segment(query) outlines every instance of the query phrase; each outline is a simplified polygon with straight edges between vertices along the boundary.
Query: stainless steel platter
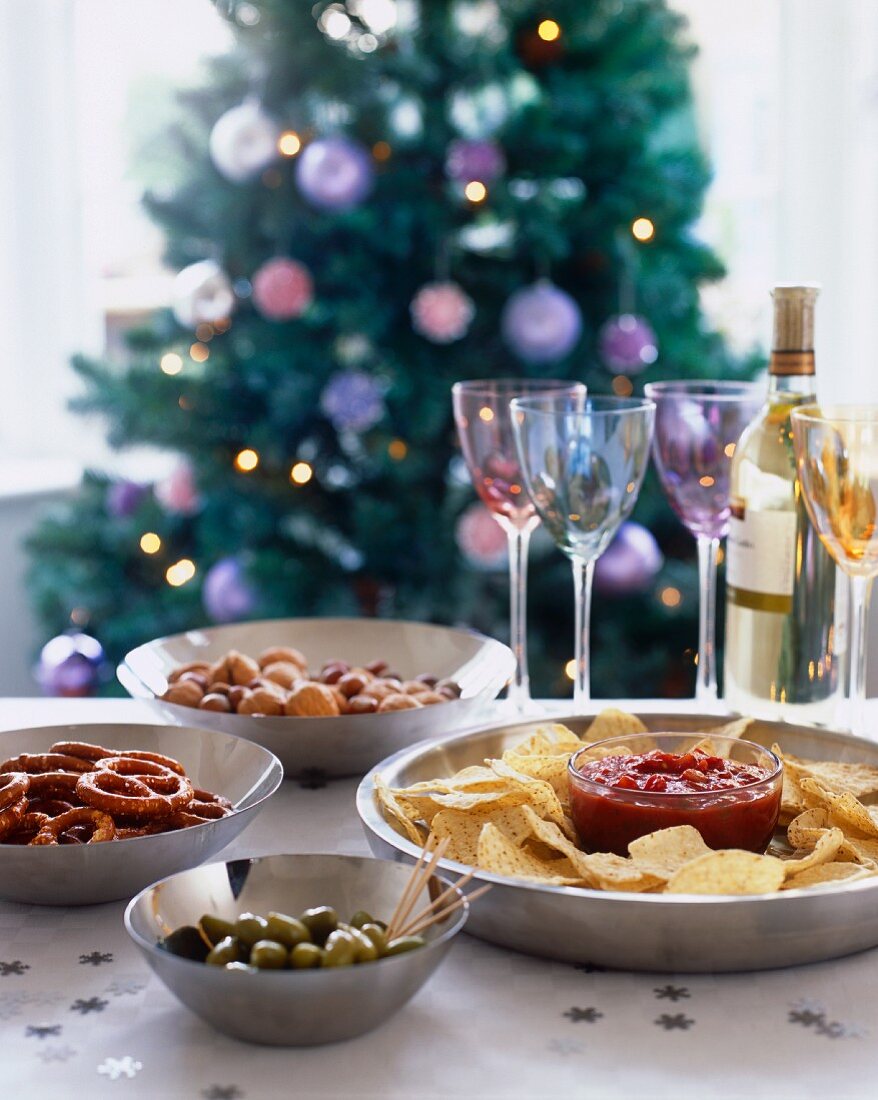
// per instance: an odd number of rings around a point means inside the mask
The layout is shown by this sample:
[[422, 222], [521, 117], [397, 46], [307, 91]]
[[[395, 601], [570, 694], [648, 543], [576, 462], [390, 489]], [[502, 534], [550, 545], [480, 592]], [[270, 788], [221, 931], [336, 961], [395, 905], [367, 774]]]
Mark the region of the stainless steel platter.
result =
[[[472, 907], [466, 931], [480, 938], [511, 949], [562, 961], [653, 972], [724, 972], [778, 968], [835, 958], [878, 945], [878, 878], [764, 895], [720, 897], [607, 892], [579, 888], [546, 886], [477, 871], [475, 879], [492, 883], [494, 887]], [[412, 747], [386, 759], [364, 778], [357, 792], [357, 806], [372, 852], [381, 857], [413, 862], [419, 849], [386, 823], [374, 799], [374, 776], [378, 771], [392, 788], [451, 774], [464, 767], [501, 755], [547, 721], [560, 722], [583, 735], [592, 718], [554, 717], [487, 728]], [[776, 740], [784, 750], [801, 757], [878, 764], [878, 745], [845, 734], [796, 725], [758, 721], [747, 732], [748, 739], [770, 746]], [[716, 715], [640, 714], [650, 731], [701, 732], [726, 721]], [[466, 870], [462, 865], [445, 859], [438, 865], [446, 872]]]

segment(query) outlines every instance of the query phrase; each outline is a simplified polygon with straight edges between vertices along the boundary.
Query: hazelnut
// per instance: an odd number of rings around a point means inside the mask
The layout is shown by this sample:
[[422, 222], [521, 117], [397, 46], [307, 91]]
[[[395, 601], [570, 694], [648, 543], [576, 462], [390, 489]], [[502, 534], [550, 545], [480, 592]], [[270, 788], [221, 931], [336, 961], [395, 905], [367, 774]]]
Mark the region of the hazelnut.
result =
[[421, 705], [415, 697], [398, 692], [390, 694], [383, 699], [379, 705], [378, 710], [379, 713], [409, 709], [418, 709]]
[[228, 696], [231, 689], [230, 685], [221, 681], [217, 681], [210, 685], [210, 689], [211, 693], [216, 693]]
[[449, 697], [432, 691], [428, 691], [415, 696], [418, 702], [425, 706], [429, 705], [433, 705], [449, 701]]
[[203, 689], [195, 682], [188, 680], [178, 682], [169, 686], [162, 696], [163, 701], [189, 707], [197, 707], [204, 694]]
[[250, 689], [242, 686], [234, 686], [229, 689], [228, 697], [233, 710], [237, 710], [241, 702], [251, 694]]
[[186, 663], [175, 668], [168, 674], [168, 680], [169, 684], [175, 683], [182, 678], [182, 676], [188, 672], [194, 672], [207, 673], [210, 667], [209, 663], [205, 661], [195, 661]]
[[198, 705], [199, 709], [227, 713], [231, 711], [231, 705], [227, 696], [228, 695], [212, 692], [205, 695], [200, 701]]
[[208, 685], [207, 673], [198, 671], [188, 671], [183, 673], [177, 682], [179, 683], [191, 681], [197, 684], [203, 691], [207, 689]]
[[374, 696], [367, 694], [360, 694], [354, 696], [348, 700], [349, 713], [354, 714], [360, 714], [373, 713], [377, 711], [379, 705], [378, 701]]
[[461, 688], [455, 681], [448, 679], [441, 679], [435, 686], [436, 691], [442, 694], [446, 695], [450, 698], [459, 698], [461, 695]]
[[349, 666], [346, 662], [338, 661], [325, 662], [322, 667], [319, 676], [319, 680], [326, 684], [333, 684], [337, 683], [339, 679], [349, 671]]
[[416, 676], [415, 679], [431, 688], [435, 687], [439, 678], [432, 674], [426, 673], [421, 673]]
[[365, 665], [366, 670], [377, 676], [382, 676], [389, 667], [388, 662], [378, 659], [370, 662]]
[[229, 660], [229, 653], [221, 657], [210, 666], [207, 673], [209, 683], [219, 682], [232, 683], [232, 679]]
[[345, 714], [349, 712], [348, 699], [336, 685], [332, 685], [331, 690], [339, 708], [340, 714]]
[[268, 665], [280, 662], [293, 664], [303, 670], [307, 668], [307, 661], [304, 655], [298, 650], [292, 647], [277, 646], [267, 648], [260, 653], [258, 660], [260, 667], [264, 669]]
[[402, 693], [402, 682], [399, 678], [391, 677], [383, 677], [376, 680], [374, 685], [389, 688], [392, 692]]
[[352, 670], [341, 677], [337, 682], [336, 686], [343, 695], [348, 698], [360, 694], [366, 687], [372, 678], [368, 673], [354, 671]]
[[389, 685], [379, 680], [375, 680], [368, 685], [367, 694], [374, 698], [380, 702], [389, 695], [398, 693], [399, 687]]
[[422, 682], [415, 680], [409, 680], [402, 683], [402, 691], [406, 694], [417, 696], [431, 691], [430, 687]]
[[278, 716], [283, 714], [283, 702], [273, 693], [261, 687], [252, 691], [238, 704], [237, 714]]
[[303, 671], [301, 667], [291, 661], [276, 661], [262, 666], [262, 675], [265, 680], [272, 681], [288, 689], [301, 679]]
[[337, 700], [332, 690], [328, 686], [310, 681], [303, 681], [296, 685], [292, 690], [284, 706], [284, 713], [290, 716], [337, 716], [340, 712]]
[[246, 685], [255, 678], [259, 676], [260, 669], [256, 662], [251, 658], [236, 651], [230, 651], [227, 658], [230, 677], [228, 682], [239, 685]]

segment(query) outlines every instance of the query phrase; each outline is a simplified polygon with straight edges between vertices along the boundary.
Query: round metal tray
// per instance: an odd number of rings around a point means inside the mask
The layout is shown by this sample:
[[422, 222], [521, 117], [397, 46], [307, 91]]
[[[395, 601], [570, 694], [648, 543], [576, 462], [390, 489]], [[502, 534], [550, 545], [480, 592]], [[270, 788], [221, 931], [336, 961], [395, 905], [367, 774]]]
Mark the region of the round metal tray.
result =
[[[778, 968], [835, 958], [878, 945], [878, 878], [768, 895], [718, 897], [609, 892], [569, 887], [545, 886], [477, 871], [475, 879], [492, 883], [494, 888], [472, 906], [466, 931], [484, 940], [522, 952], [562, 961], [653, 972], [724, 972]], [[420, 850], [386, 823], [374, 799], [374, 775], [378, 772], [391, 787], [398, 787], [451, 774], [464, 767], [500, 756], [546, 722], [560, 722], [582, 736], [592, 719], [588, 717], [554, 717], [483, 729], [416, 746], [391, 756], [365, 776], [357, 792], [357, 806], [372, 852], [379, 857], [413, 862]], [[878, 763], [878, 744], [816, 728], [756, 720], [747, 733], [748, 739], [770, 746], [775, 741], [797, 757]], [[716, 715], [640, 714], [650, 731], [702, 732], [727, 720]], [[438, 865], [445, 872], [468, 869], [455, 861], [443, 860]]]

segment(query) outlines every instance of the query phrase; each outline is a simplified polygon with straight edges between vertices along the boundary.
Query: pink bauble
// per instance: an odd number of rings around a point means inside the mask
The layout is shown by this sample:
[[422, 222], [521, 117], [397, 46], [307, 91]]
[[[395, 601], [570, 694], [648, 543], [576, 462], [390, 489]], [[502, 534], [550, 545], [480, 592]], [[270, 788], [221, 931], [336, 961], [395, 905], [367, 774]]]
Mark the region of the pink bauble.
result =
[[473, 302], [456, 282], [447, 281], [426, 284], [416, 294], [410, 305], [413, 329], [421, 335], [435, 343], [444, 344], [453, 342], [465, 336], [474, 317], [475, 309]]
[[470, 564], [477, 568], [487, 570], [503, 569], [506, 565], [508, 553], [507, 536], [487, 508], [480, 502], [475, 502], [466, 508], [457, 521], [455, 535], [458, 545]]
[[201, 500], [196, 488], [194, 475], [189, 463], [184, 461], [179, 464], [165, 479], [156, 484], [154, 492], [157, 499], [167, 513], [186, 516], [196, 513], [201, 507]]
[[269, 320], [285, 321], [300, 317], [313, 301], [313, 282], [310, 272], [303, 264], [285, 257], [276, 257], [263, 264], [252, 277], [252, 299], [259, 312]]

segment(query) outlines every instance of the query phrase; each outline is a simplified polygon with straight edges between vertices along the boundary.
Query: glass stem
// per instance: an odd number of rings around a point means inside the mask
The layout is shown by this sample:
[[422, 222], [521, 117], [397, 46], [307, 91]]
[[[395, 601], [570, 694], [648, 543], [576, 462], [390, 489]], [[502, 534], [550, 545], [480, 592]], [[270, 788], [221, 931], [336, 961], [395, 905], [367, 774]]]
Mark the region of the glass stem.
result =
[[591, 697], [590, 692], [590, 614], [594, 560], [585, 560], [574, 557], [572, 562], [575, 598], [575, 667], [574, 690], [574, 710], [578, 713], [585, 713]]
[[717, 700], [716, 660], [715, 655], [716, 624], [717, 558], [720, 543], [719, 539], [701, 535], [697, 537], [700, 594], [699, 601], [699, 636], [695, 699], [702, 702], [713, 702]]
[[520, 529], [511, 528], [508, 533], [510, 588], [510, 633], [511, 645], [516, 661], [515, 671], [507, 691], [508, 698], [519, 711], [523, 710], [530, 701], [529, 672], [528, 673], [526, 610], [528, 549], [531, 533], [529, 529]]
[[856, 735], [866, 736], [865, 706], [866, 694], [866, 644], [868, 608], [872, 583], [872, 577], [852, 576], [851, 587], [853, 618], [850, 648], [849, 715], [850, 730]]

